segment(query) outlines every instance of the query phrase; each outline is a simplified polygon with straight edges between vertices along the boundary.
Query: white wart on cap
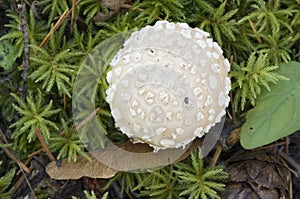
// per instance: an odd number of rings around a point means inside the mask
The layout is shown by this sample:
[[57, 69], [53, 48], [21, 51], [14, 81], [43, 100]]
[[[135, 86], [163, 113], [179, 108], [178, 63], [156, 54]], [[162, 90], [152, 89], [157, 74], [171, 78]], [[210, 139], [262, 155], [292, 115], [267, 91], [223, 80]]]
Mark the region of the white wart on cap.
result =
[[147, 143], [156, 150], [162, 149], [183, 147], [189, 143], [197, 137], [202, 137], [213, 126], [220, 121], [229, 102], [230, 81], [228, 74], [230, 68], [228, 60], [222, 55], [223, 51], [218, 44], [209, 38], [209, 34], [197, 28], [192, 28], [184, 23], [172, 23], [165, 21], [159, 21], [153, 26], [147, 26], [138, 31], [132, 33], [129, 39], [125, 41], [123, 47], [111, 61], [112, 70], [106, 75], [109, 86], [106, 92], [108, 101], [117, 127], [125, 134], [137, 142]]

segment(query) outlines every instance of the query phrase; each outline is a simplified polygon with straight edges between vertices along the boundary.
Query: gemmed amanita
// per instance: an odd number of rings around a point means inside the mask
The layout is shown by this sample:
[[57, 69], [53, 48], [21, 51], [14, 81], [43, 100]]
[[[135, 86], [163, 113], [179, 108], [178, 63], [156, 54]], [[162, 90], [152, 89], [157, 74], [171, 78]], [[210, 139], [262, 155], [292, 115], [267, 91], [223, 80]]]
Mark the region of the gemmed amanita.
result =
[[132, 33], [129, 39], [125, 41], [123, 47], [116, 55], [111, 62], [112, 70], [108, 72], [107, 79], [109, 86], [106, 92], [109, 105], [117, 127], [125, 134], [137, 142], [147, 143], [156, 150], [162, 149], [183, 147], [189, 143], [197, 137], [202, 137], [213, 126], [220, 121], [229, 102], [230, 79], [227, 77], [230, 67], [229, 61], [222, 56], [223, 52], [219, 45], [210, 38], [208, 33], [196, 28], [191, 28], [185, 23], [172, 23], [165, 21], [159, 21], [153, 26], [147, 26], [138, 31]]

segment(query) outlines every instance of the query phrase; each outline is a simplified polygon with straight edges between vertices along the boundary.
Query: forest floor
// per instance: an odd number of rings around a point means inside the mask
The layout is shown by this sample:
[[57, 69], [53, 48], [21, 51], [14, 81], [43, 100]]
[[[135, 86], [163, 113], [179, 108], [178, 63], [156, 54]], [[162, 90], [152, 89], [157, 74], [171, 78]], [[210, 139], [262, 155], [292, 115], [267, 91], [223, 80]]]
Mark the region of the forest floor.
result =
[[[287, 198], [300, 199], [300, 130], [283, 139], [269, 145], [252, 150], [245, 150], [237, 143], [228, 148], [220, 145], [222, 150], [218, 152], [217, 148], [211, 152], [207, 158], [212, 159], [217, 157], [218, 161], [224, 165], [225, 169], [231, 175], [226, 184], [226, 190], [222, 198], [236, 198], [237, 194], [241, 198], [257, 198], [257, 194], [261, 198], [273, 198], [285, 196]], [[71, 196], [76, 196], [80, 198], [84, 198], [83, 190], [88, 189], [94, 191], [98, 197], [103, 194], [102, 189], [108, 181], [104, 179], [96, 179], [85, 177], [78, 180], [55, 180], [50, 178], [46, 172], [46, 166], [50, 161], [44, 156], [37, 155], [31, 161], [31, 172], [27, 177], [32, 188], [39, 186], [44, 189], [48, 189], [55, 190], [54, 199], [64, 198], [65, 199]], [[138, 198], [136, 193], [121, 192], [121, 186], [117, 182], [112, 184], [109, 190], [109, 198], [118, 199], [129, 199]], [[21, 178], [15, 179], [14, 186], [18, 189], [14, 189], [14, 194], [15, 199], [30, 193], [28, 183], [20, 174]], [[8, 20], [5, 16], [5, 12], [0, 12], [0, 36], [4, 34], [7, 30], [4, 26]], [[0, 120], [0, 127], [3, 125]]]

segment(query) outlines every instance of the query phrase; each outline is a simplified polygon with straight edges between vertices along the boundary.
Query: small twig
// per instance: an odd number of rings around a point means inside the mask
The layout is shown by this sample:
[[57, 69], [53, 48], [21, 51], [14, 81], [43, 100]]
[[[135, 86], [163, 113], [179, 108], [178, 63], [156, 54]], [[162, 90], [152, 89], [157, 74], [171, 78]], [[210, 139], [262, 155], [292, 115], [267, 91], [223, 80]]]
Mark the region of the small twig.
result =
[[[25, 180], [28, 186], [31, 191], [32, 194], [35, 195], [34, 191], [27, 177], [28, 173], [27, 175], [23, 172], [25, 171], [20, 171], [22, 172], [22, 176], [20, 176], [20, 178], [15, 182], [13, 186], [13, 191], [11, 192], [14, 192], [20, 188], [21, 185], [22, 187], [24, 180]], [[32, 170], [32, 168], [29, 169]]]
[[23, 175], [28, 186], [30, 190], [33, 197], [33, 198], [37, 198], [35, 196], [35, 193], [26, 175], [24, 172], [25, 171], [21, 168], [22, 175]]
[[[286, 161], [282, 161], [284, 165], [290, 172], [288, 174], [287, 179], [289, 182], [289, 198], [293, 199], [293, 186], [291, 176], [293, 174], [298, 178], [300, 175], [300, 165], [295, 161], [287, 154], [283, 152], [282, 151], [282, 146], [278, 151], [279, 155]], [[291, 165], [295, 168], [296, 168], [296, 171], [295, 171], [288, 166], [287, 163]]]
[[8, 142], [4, 133], [3, 134], [1, 127], [0, 130], [0, 141], [2, 139], [4, 143], [8, 143]]
[[256, 38], [258, 42], [258, 43], [262, 43], [262, 39], [261, 38], [258, 34], [258, 32], [255, 27], [252, 21], [250, 20], [252, 19], [248, 19], [250, 25], [253, 32], [256, 36]]
[[[100, 108], [99, 107], [97, 108], [92, 112], [83, 120], [75, 127], [76, 132], [77, 131], [88, 122], [95, 116], [96, 116], [96, 115]], [[60, 136], [64, 136], [65, 132], [64, 134], [64, 129], [60, 134]]]
[[39, 47], [44, 47], [47, 42], [49, 39], [52, 33], [56, 31], [59, 27], [65, 20], [67, 17], [69, 12], [67, 11], [69, 10], [65, 10], [63, 14], [62, 14], [58, 20], [48, 33], [40, 44]]
[[39, 47], [44, 47], [47, 42], [49, 39], [52, 33], [56, 31], [60, 26], [72, 12], [74, 7], [74, 9], [75, 9], [77, 5], [82, 1], [80, 0], [78, 0], [75, 5], [76, 6], [73, 6], [71, 10], [65, 10], [63, 14], [62, 14], [58, 20], [48, 33], [40, 44]]
[[216, 150], [213, 157], [210, 162], [210, 166], [213, 167], [215, 166], [219, 158], [222, 151], [222, 146], [221, 145], [217, 145]]
[[[134, 199], [134, 197], [129, 193], [131, 192], [129, 192], [125, 189], [123, 189], [128, 197], [130, 198], [128, 199]], [[118, 178], [118, 183], [121, 184], [121, 182]]]
[[45, 149], [41, 148], [39, 149], [36, 151], [35, 151], [27, 156], [27, 158], [31, 158], [41, 153], [41, 152]]
[[[25, 171], [26, 173], [30, 173], [30, 169], [22, 162], [18, 159], [17, 158], [13, 152], [8, 148], [6, 147], [4, 147], [2, 148], [4, 152], [5, 152], [7, 156], [19, 165], [20, 169]], [[4, 135], [1, 135], [0, 138], [0, 144], [6, 144], [2, 141], [5, 139], [1, 137]]]
[[233, 96], [232, 91], [229, 92], [231, 107], [231, 112], [233, 125], [237, 124], [236, 123], [235, 109], [234, 105], [235, 107]]
[[24, 81], [22, 86], [18, 89], [20, 89], [20, 95], [23, 100], [26, 98], [27, 87], [28, 81], [27, 83], [29, 68], [30, 68], [29, 61], [29, 43], [28, 32], [28, 28], [26, 20], [26, 8], [25, 4], [18, 4], [18, 11], [21, 19], [21, 23], [20, 28], [23, 34], [24, 46], [23, 68], [23, 74], [22, 72], [23, 81]]
[[63, 93], [63, 98], [64, 106], [64, 110], [68, 109], [67, 108], [67, 100], [66, 93]]
[[45, 142], [43, 137], [41, 133], [39, 128], [35, 128], [35, 131], [38, 138], [43, 148], [50, 159], [51, 161], [55, 161], [56, 160], [52, 153], [50, 151], [46, 143]]
[[[231, 107], [232, 121], [234, 125], [236, 124], [236, 120], [235, 109], [234, 101], [232, 91], [229, 92], [230, 97]], [[234, 60], [234, 56], [232, 55], [230, 58], [230, 65], [232, 71], [232, 68]]]
[[70, 32], [73, 32], [75, 20], [76, 14], [76, 0], [72, 0], [72, 8], [71, 21]]
[[[24, 180], [25, 179], [27, 184], [29, 188], [33, 194], [34, 196], [34, 192], [29, 182], [25, 173], [25, 171], [28, 175], [30, 173], [31, 169], [28, 168], [24, 163], [17, 159], [13, 152], [9, 149], [5, 147], [2, 147], [2, 148], [8, 157], [12, 159], [12, 160], [16, 162], [20, 169], [20, 172], [21, 170], [23, 176], [20, 177]], [[2, 144], [7, 143], [6, 138], [0, 127], [0, 144]], [[14, 187], [14, 191], [16, 189], [15, 185]]]
[[91, 113], [90, 113], [88, 117], [87, 117], [79, 123], [76, 127], [76, 131], [77, 131], [88, 122], [95, 116], [96, 116], [96, 115], [100, 108], [99, 107], [97, 108]]
[[[13, 152], [9, 149], [5, 147], [2, 147], [3, 151], [5, 152], [8, 157], [18, 164], [19, 167], [22, 173], [23, 177], [26, 181], [27, 184], [33, 195], [35, 195], [35, 194], [25, 173], [25, 172], [29, 174], [31, 170], [27, 167], [24, 163], [17, 159]], [[1, 129], [0, 130], [1, 134], [0, 139], [0, 144], [4, 144], [5, 143], [1, 140], [6, 140], [6, 139]]]
[[283, 158], [292, 166], [297, 170], [297, 176], [298, 174], [297, 178], [298, 177], [300, 176], [300, 164], [299, 164], [293, 159], [284, 152], [280, 150], [278, 150], [281, 157]]
[[284, 149], [286, 154], [289, 154], [289, 145], [290, 141], [289, 143], [289, 138], [287, 135], [285, 138], [285, 144]]
[[285, 142], [276, 142], [278, 143], [271, 144], [266, 146], [253, 149], [254, 150], [261, 150], [268, 149], [279, 146], [285, 145]]
[[[25, 177], [26, 183], [27, 183], [29, 188], [33, 194], [34, 196], [34, 192], [29, 182], [25, 173], [26, 171], [26, 173], [30, 173], [31, 169], [28, 168], [24, 163], [17, 159], [13, 152], [9, 149], [5, 147], [2, 147], [4, 151], [7, 155], [10, 158], [17, 163], [22, 173], [23, 177], [24, 179]], [[1, 127], [0, 129], [0, 144], [2, 144], [7, 143], [6, 138], [3, 132], [2, 131]]]
[[291, 178], [291, 174], [290, 172], [288, 177], [289, 185], [289, 198], [292, 199], [293, 199], [293, 183]]

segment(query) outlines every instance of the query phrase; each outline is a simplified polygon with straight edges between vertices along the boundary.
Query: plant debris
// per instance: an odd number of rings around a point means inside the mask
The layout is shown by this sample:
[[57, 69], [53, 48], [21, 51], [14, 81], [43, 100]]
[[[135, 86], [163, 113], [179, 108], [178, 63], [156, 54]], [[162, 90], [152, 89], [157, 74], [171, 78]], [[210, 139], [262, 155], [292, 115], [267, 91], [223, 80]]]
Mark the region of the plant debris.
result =
[[235, 153], [232, 157], [227, 160], [225, 166], [227, 172], [229, 172], [230, 178], [226, 186], [226, 190], [223, 196], [224, 199], [249, 198], [247, 199], [272, 198], [289, 198], [289, 188], [291, 181], [291, 176], [289, 168], [283, 159], [279, 156], [278, 152], [269, 150], [258, 150], [256, 151], [243, 151]]

